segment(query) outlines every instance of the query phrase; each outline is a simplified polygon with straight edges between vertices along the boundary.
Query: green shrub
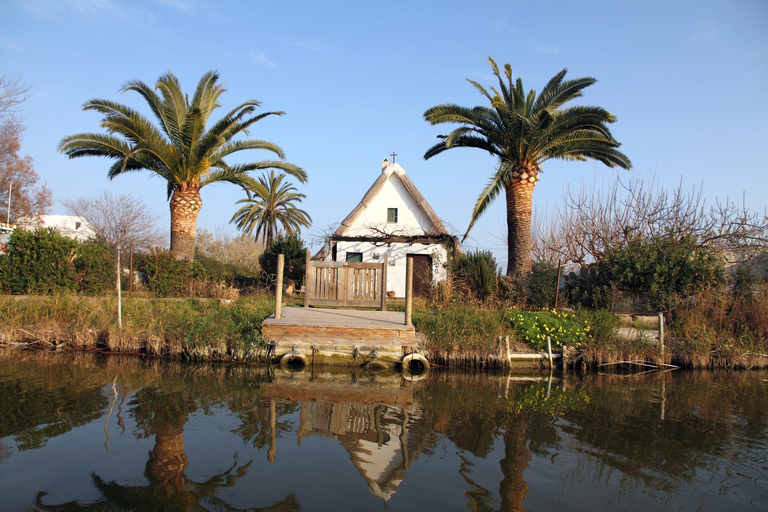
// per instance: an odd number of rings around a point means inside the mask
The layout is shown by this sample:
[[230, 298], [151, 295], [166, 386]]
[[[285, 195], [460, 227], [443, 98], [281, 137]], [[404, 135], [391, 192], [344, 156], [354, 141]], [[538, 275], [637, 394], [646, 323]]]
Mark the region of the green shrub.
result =
[[545, 262], [537, 262], [533, 264], [532, 270], [529, 276], [526, 288], [527, 294], [527, 300], [530, 305], [535, 308], [546, 308], [553, 307], [558, 284], [558, 267], [553, 264]]
[[589, 322], [579, 319], [573, 314], [552, 310], [540, 312], [532, 312], [509, 310], [508, 315], [510, 322], [516, 327], [519, 337], [538, 350], [545, 350], [547, 346], [547, 337], [550, 337], [553, 350], [564, 345], [577, 347], [586, 342], [591, 329]]
[[77, 252], [78, 243], [73, 239], [60, 235], [54, 228], [40, 228], [33, 231], [22, 229], [15, 229], [10, 237], [6, 248], [7, 254], [0, 259], [0, 287], [14, 294], [50, 293], [54, 291], [74, 291], [76, 287], [75, 281], [76, 273], [74, 262]]
[[573, 273], [566, 276], [564, 293], [567, 303], [572, 306], [593, 310], [606, 309], [612, 309], [614, 296], [616, 292], [615, 286], [610, 280], [610, 276], [606, 273], [598, 266], [593, 266], [587, 267], [583, 266], [580, 275]]
[[94, 294], [101, 294], [114, 287], [115, 279], [115, 272], [114, 249], [101, 239], [90, 239], [78, 244], [77, 255], [74, 260], [76, 288], [80, 292]]
[[453, 279], [458, 283], [462, 285], [474, 296], [482, 300], [486, 300], [495, 291], [497, 280], [499, 276], [498, 268], [495, 259], [490, 251], [477, 251], [470, 253], [462, 254], [454, 261], [452, 271]]
[[83, 242], [64, 236], [53, 228], [41, 228], [31, 231], [19, 228], [13, 232], [7, 245], [5, 256], [0, 257], [0, 289], [15, 294], [36, 294], [62, 291], [101, 294], [112, 286], [114, 278], [114, 263], [111, 248], [101, 240], [87, 240]]
[[205, 272], [202, 266], [197, 262], [191, 262], [185, 259], [177, 260], [170, 251], [159, 248], [153, 248], [148, 254], [144, 254], [139, 259], [137, 268], [146, 274], [147, 288], [157, 296], [166, 297], [183, 295], [191, 280], [202, 277]]
[[679, 238], [669, 236], [652, 240], [636, 239], [607, 251], [599, 267], [623, 290], [646, 294], [652, 306], [664, 310], [668, 310], [674, 298], [691, 294], [702, 284], [715, 284], [723, 281], [722, 260], [713, 249], [697, 246], [696, 241], [690, 237]]
[[306, 260], [306, 248], [302, 240], [295, 235], [286, 235], [280, 234], [274, 239], [270, 248], [259, 256], [259, 263], [264, 272], [268, 275], [276, 275], [277, 271], [277, 256], [284, 253], [284, 281], [293, 280], [297, 289], [303, 284], [305, 272]]
[[649, 306], [655, 309], [669, 310], [676, 297], [691, 295], [703, 285], [723, 282], [723, 269], [721, 259], [713, 248], [699, 247], [691, 237], [678, 238], [669, 236], [648, 240], [637, 238], [619, 246], [607, 249], [602, 260], [578, 277], [572, 277], [567, 280], [567, 292], [570, 304], [590, 308], [612, 308], [615, 291], [644, 296]]

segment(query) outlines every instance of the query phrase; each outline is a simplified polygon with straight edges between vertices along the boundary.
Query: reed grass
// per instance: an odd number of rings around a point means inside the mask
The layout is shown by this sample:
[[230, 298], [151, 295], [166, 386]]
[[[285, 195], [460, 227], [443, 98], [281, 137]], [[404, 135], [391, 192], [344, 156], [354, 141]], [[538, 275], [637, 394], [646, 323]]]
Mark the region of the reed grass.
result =
[[413, 313], [413, 322], [418, 332], [425, 336], [428, 341], [427, 347], [430, 361], [437, 364], [452, 367], [479, 368], [493, 368], [506, 366], [506, 361], [499, 357], [498, 336], [509, 337], [511, 349], [520, 352], [531, 350], [519, 341], [517, 334], [507, 318], [505, 309], [493, 308], [484, 309], [454, 302], [440, 308], [429, 308], [422, 304], [416, 304]]
[[208, 299], [177, 300], [173, 299], [123, 299], [122, 328], [117, 326], [117, 303], [114, 297], [95, 298], [70, 295], [22, 297], [0, 296], [0, 343], [27, 343], [47, 347], [69, 347], [189, 359], [222, 360], [258, 360], [265, 347], [261, 334], [261, 323], [274, 309], [274, 299], [266, 295], [240, 299], [230, 304]]
[[[85, 349], [196, 360], [261, 361], [265, 356], [266, 344], [261, 336], [261, 322], [273, 312], [274, 298], [266, 294], [243, 297], [231, 302], [212, 299], [123, 299], [123, 328], [118, 328], [116, 298], [59, 294], [48, 296], [0, 296], [0, 344], [26, 343], [51, 348], [64, 346]], [[581, 349], [579, 361], [589, 367], [630, 360], [698, 368], [734, 367], [741, 368], [768, 367], [768, 284], [753, 287], [751, 293], [736, 296], [723, 289], [704, 290], [692, 300], [680, 301], [670, 314], [664, 350], [656, 343], [641, 339], [624, 339], [617, 335], [618, 319], [608, 311], [577, 311], [575, 317], [588, 323], [591, 329], [589, 340]], [[534, 352], [517, 333], [508, 307], [496, 303], [485, 305], [455, 300], [436, 304], [430, 300], [414, 300], [413, 321], [418, 332], [427, 340], [425, 344], [430, 361], [437, 365], [470, 368], [499, 368], [508, 366], [498, 340], [509, 336], [511, 352]], [[300, 304], [300, 298], [287, 299]]]

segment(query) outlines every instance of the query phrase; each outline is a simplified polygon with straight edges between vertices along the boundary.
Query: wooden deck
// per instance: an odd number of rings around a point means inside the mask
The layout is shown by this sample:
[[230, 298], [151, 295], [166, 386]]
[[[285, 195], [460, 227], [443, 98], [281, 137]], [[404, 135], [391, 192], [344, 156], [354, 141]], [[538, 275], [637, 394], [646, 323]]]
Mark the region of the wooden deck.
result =
[[281, 319], [275, 319], [273, 315], [263, 321], [262, 336], [278, 345], [277, 355], [294, 346], [298, 350], [308, 351], [313, 345], [316, 350], [329, 350], [343, 353], [352, 352], [356, 346], [362, 351], [376, 350], [381, 353], [402, 355], [405, 348], [410, 348], [416, 345], [415, 327], [405, 325], [405, 314], [401, 312], [363, 310], [286, 307], [282, 309]]

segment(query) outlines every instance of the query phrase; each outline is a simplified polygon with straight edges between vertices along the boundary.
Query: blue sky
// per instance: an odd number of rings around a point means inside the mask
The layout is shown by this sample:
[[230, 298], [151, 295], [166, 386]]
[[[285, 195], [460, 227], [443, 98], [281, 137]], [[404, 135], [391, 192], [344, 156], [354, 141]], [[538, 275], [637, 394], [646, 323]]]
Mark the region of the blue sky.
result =
[[[191, 92], [204, 71], [216, 69], [227, 88], [221, 113], [247, 99], [258, 99], [266, 110], [284, 110], [287, 115], [259, 121], [250, 134], [282, 145], [289, 160], [309, 171], [309, 183], [298, 188], [308, 196], [303, 205], [315, 222], [303, 236], [309, 241], [346, 216], [377, 177], [382, 159], [392, 152], [439, 215], [459, 235], [467, 228], [473, 203], [493, 171], [493, 159], [478, 150], [456, 149], [424, 162], [423, 153], [449, 128], [428, 126], [421, 115], [427, 108], [446, 101], [472, 107], [485, 101], [465, 78], [493, 85], [487, 56], [511, 65], [527, 87], [540, 90], [551, 76], [566, 67], [570, 77], [594, 76], [599, 82], [586, 90], [581, 102], [605, 107], [619, 118], [611, 128], [635, 166], [632, 174], [593, 163], [548, 162], [534, 194], [534, 208], [542, 210], [563, 201], [565, 186], [609, 182], [617, 173], [655, 180], [666, 187], [702, 185], [708, 202], [729, 197], [762, 212], [768, 204], [768, 174], [763, 151], [768, 141], [766, 85], [768, 76], [768, 1], [756, 0], [473, 1], [334, 1], [70, 0], [3, 0], [0, 21], [0, 74], [21, 78], [35, 93], [24, 107], [26, 131], [21, 150], [33, 157], [36, 171], [52, 190], [57, 201], [52, 213], [65, 213], [58, 200], [99, 194], [104, 190], [138, 195], [157, 211], [161, 227], [169, 226], [165, 183], [145, 171], [107, 180], [108, 161], [94, 158], [69, 160], [55, 150], [61, 137], [84, 131], [98, 131], [99, 115], [80, 108], [90, 98], [113, 99], [143, 110], [139, 95], [117, 92], [129, 78], [152, 83], [162, 74], [171, 70]], [[197, 227], [213, 230], [227, 227], [242, 190], [224, 183], [203, 189], [203, 206]], [[506, 255], [500, 233], [506, 216], [500, 199], [475, 227], [466, 246], [493, 249], [500, 264], [506, 266]], [[253, 152], [240, 160], [269, 158], [267, 153]]]

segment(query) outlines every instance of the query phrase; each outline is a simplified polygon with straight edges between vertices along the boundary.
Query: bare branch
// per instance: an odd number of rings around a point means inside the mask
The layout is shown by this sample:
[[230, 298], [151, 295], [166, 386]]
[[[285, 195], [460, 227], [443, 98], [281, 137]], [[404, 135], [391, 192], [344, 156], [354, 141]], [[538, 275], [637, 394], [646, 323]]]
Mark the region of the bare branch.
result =
[[699, 246], [714, 247], [722, 253], [727, 262], [745, 262], [768, 250], [768, 216], [750, 211], [743, 202], [739, 205], [729, 200], [715, 202], [714, 206], [708, 208], [703, 197], [703, 186], [693, 187], [687, 192], [681, 183], [672, 191], [661, 189], [653, 179], [648, 185], [642, 180], [631, 180], [624, 184], [618, 177], [613, 184], [600, 190], [594, 186], [576, 191], [567, 188], [565, 206], [556, 212], [551, 219], [537, 219], [533, 225], [534, 259], [552, 261], [556, 254], [566, 261], [588, 263], [600, 260], [608, 249], [638, 237], [647, 239], [670, 236], [680, 239], [691, 236]]
[[207, 256], [225, 264], [232, 264], [242, 266], [255, 272], [259, 269], [259, 256], [265, 251], [265, 243], [257, 242], [252, 236], [241, 234], [232, 238], [224, 228], [218, 228], [215, 233], [202, 229], [197, 230], [196, 241], [196, 250]]
[[61, 202], [71, 214], [78, 216], [85, 221], [98, 237], [102, 238], [109, 244], [115, 246], [119, 244], [124, 247], [133, 244], [136, 249], [144, 249], [152, 247], [165, 245], [167, 238], [156, 226], [157, 216], [139, 199], [131, 195], [114, 195], [106, 191], [94, 199], [82, 197]]
[[0, 79], [0, 120], [5, 121], [16, 116], [19, 112], [19, 106], [29, 99], [31, 91], [29, 87], [22, 84], [18, 78], [12, 78], [4, 74]]

